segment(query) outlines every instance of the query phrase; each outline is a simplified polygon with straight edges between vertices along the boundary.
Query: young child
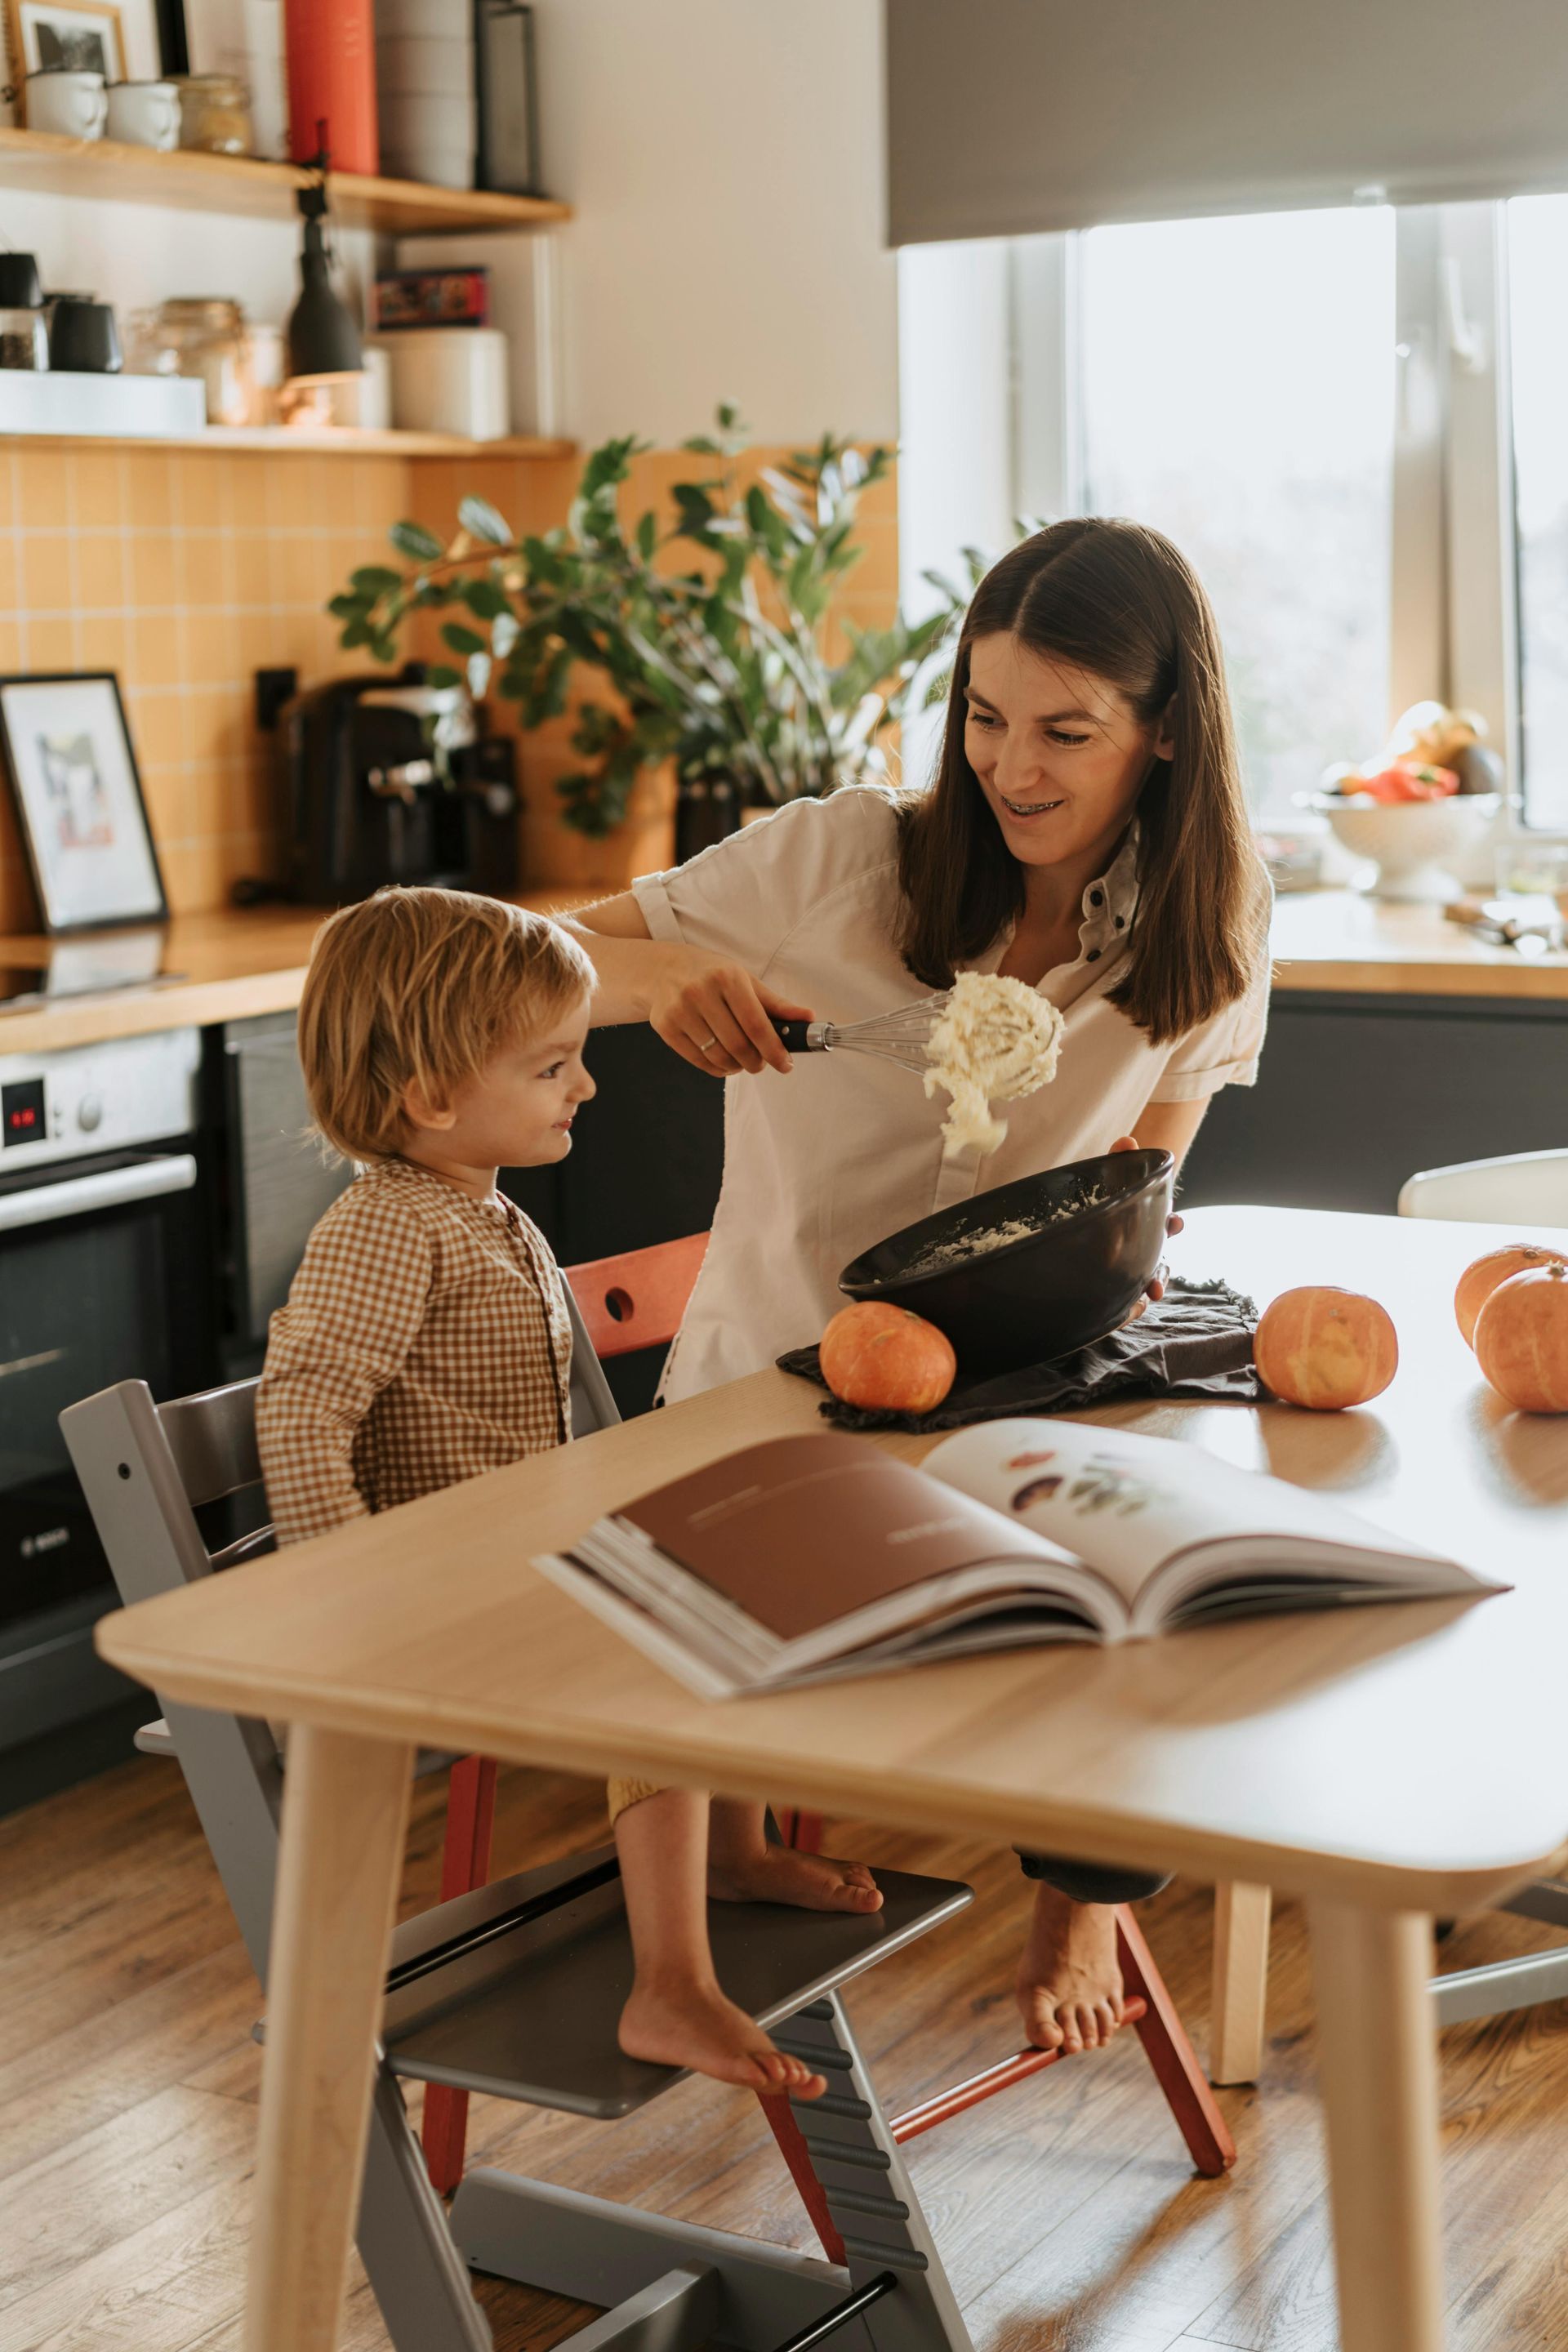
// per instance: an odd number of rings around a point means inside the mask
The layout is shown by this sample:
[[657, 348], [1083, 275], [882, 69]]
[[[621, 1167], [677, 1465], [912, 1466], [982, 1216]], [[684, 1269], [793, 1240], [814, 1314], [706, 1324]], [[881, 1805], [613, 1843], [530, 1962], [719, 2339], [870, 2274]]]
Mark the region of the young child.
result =
[[[386, 889], [328, 919], [317, 937], [300, 1010], [299, 1045], [312, 1115], [324, 1140], [356, 1166], [355, 1179], [316, 1225], [286, 1305], [273, 1318], [257, 1412], [261, 1461], [279, 1544], [298, 1542], [567, 1441], [572, 1333], [560, 1272], [538, 1229], [496, 1186], [500, 1167], [552, 1164], [569, 1154], [574, 1115], [596, 1091], [583, 1062], [594, 971], [577, 941], [549, 920], [491, 899], [428, 887]], [[630, 1780], [612, 1783], [611, 1802], [637, 1971], [618, 2030], [627, 2054], [697, 2070], [759, 2091], [819, 2095], [825, 2080], [784, 2053], [723, 1994], [713, 1970], [705, 1922], [707, 1897], [780, 1901], [821, 1909], [873, 1911], [882, 1900], [865, 1867], [767, 1845], [762, 1807]]]

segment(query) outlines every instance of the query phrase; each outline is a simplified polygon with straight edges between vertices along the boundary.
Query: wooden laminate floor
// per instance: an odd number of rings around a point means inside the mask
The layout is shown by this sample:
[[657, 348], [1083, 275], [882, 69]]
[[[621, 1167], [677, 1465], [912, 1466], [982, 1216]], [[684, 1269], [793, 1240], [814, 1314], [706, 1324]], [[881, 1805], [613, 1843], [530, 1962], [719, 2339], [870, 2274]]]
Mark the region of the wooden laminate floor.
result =
[[[0, 2352], [238, 2352], [258, 2054], [249, 2037], [258, 1999], [175, 1768], [142, 1759], [0, 1824]], [[1049, 2072], [911, 2145], [910, 2168], [981, 2352], [1331, 2352], [1335, 2341], [1307, 1967], [1300, 1913], [1284, 1905], [1274, 1933], [1269, 2053], [1259, 2089], [1221, 2095], [1240, 2149], [1235, 2174], [1219, 2184], [1195, 2179], [1135, 2040]], [[1568, 2342], [1568, 2018], [1560, 2006], [1452, 2030], [1444, 2039], [1444, 2165], [1452, 2352], [1541, 2352]], [[476, 2101], [473, 2156], [709, 2223], [809, 2245], [803, 2216], [751, 2099], [693, 2082], [626, 2124], [606, 2126]], [[980, 1897], [972, 1912], [852, 1988], [847, 2000], [885, 2101], [901, 2107], [1016, 2047], [1007, 1989], [1026, 1895], [1010, 1855], [850, 1826], [832, 1839], [835, 1850], [973, 1880]], [[605, 1826], [597, 1786], [521, 1769], [502, 1775], [497, 1853], [508, 1866], [596, 1843]], [[1201, 2048], [1210, 1940], [1209, 1890], [1178, 1883], [1145, 1909], [1150, 1939]], [[587, 2314], [502, 2282], [482, 2284], [500, 2352], [545, 2352]], [[1550, 1932], [1495, 1917], [1463, 1925], [1444, 1956], [1456, 1966], [1551, 1943]], [[405, 1900], [417, 1908], [434, 1895], [441, 1791], [417, 1790]], [[344, 2352], [384, 2352], [388, 2341], [361, 2276], [343, 2335]]]

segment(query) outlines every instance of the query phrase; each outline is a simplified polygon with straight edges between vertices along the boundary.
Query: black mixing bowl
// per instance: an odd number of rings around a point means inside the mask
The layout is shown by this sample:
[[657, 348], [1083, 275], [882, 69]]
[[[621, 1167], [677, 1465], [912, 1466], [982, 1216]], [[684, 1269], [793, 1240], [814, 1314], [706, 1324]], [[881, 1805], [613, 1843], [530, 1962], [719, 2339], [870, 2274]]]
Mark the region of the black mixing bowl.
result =
[[[883, 1300], [912, 1310], [942, 1328], [953, 1345], [961, 1369], [967, 1373], [997, 1372], [1061, 1357], [1108, 1334], [1125, 1321], [1160, 1264], [1172, 1205], [1174, 1161], [1163, 1149], [1107, 1154], [1021, 1179], [933, 1214], [875, 1244], [843, 1271], [839, 1286], [853, 1300]], [[980, 1254], [930, 1264], [944, 1247], [1024, 1221], [1030, 1232]]]

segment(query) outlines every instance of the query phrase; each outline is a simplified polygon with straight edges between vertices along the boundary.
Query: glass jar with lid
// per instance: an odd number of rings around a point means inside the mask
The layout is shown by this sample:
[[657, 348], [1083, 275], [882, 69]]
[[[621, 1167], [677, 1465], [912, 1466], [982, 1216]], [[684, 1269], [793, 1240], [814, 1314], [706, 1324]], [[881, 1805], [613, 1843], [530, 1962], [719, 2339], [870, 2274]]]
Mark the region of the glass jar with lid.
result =
[[242, 305], [228, 297], [168, 299], [153, 311], [138, 314], [132, 323], [133, 365], [138, 372], [200, 378], [204, 384], [208, 425], [242, 425], [255, 422], [258, 412], [251, 345]]
[[203, 74], [178, 78], [181, 115], [180, 145], [185, 149], [226, 154], [250, 154], [255, 143], [248, 89], [243, 79], [233, 74]]

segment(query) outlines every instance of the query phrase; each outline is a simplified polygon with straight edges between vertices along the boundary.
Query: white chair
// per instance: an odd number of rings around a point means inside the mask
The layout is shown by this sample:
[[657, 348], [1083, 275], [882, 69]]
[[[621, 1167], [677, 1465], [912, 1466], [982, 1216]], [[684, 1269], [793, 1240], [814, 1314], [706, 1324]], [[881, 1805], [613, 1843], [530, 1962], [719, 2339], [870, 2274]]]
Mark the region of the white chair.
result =
[[1568, 1150], [1552, 1150], [1464, 1162], [1413, 1174], [1400, 1190], [1397, 1212], [1404, 1216], [1520, 1225], [1568, 1227]]
[[[1568, 1150], [1552, 1150], [1469, 1161], [1413, 1174], [1401, 1189], [1397, 1206], [1402, 1216], [1517, 1225], [1536, 1230], [1568, 1227]], [[1210, 2080], [1224, 2084], [1257, 2080], [1263, 2047], [1270, 1907], [1268, 1889], [1239, 1886], [1216, 1890]], [[1435, 1981], [1439, 2021], [1446, 2023], [1568, 1995], [1567, 1950], [1449, 1975]], [[1568, 1884], [1531, 1886], [1503, 1907], [1556, 1925], [1568, 1925]]]

